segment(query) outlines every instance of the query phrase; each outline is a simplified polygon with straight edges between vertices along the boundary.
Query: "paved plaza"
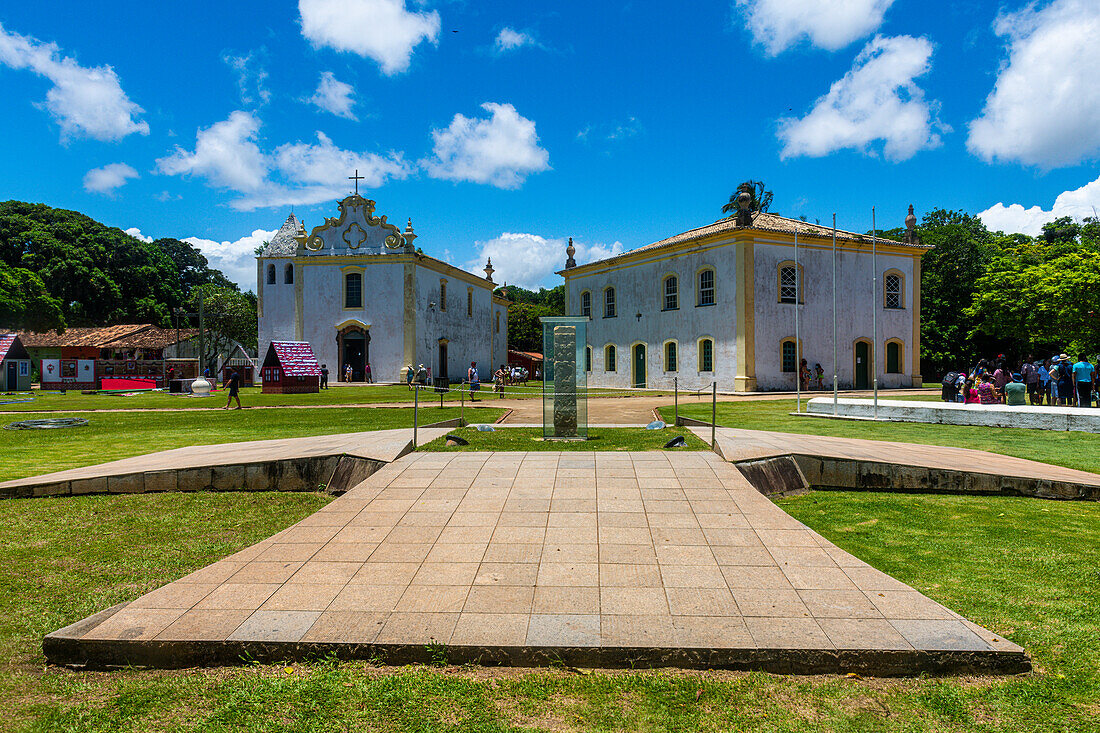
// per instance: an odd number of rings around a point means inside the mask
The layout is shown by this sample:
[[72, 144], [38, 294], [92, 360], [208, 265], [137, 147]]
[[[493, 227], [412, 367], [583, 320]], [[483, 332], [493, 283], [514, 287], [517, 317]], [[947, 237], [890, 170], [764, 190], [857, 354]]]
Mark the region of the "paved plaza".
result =
[[1024, 651], [829, 543], [754, 490], [735, 467], [708, 451], [625, 453], [542, 452], [520, 453], [415, 453], [396, 460], [317, 513], [266, 540], [145, 595], [49, 635], [44, 644], [48, 659], [61, 664], [180, 666], [237, 662], [241, 657], [273, 661], [329, 653], [398, 662], [425, 661], [444, 644], [447, 660], [515, 664], [561, 662], [582, 666], [720, 666], [790, 672], [863, 672], [906, 675], [923, 671], [1015, 672], [1030, 668]]

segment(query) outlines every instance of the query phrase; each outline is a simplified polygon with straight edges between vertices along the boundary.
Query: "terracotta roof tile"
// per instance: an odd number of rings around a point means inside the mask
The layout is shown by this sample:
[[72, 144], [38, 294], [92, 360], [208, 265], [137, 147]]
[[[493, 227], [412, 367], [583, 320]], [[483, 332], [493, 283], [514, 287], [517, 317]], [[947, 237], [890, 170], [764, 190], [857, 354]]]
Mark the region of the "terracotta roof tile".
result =
[[[717, 234], [737, 231], [741, 228], [745, 231], [760, 231], [793, 234], [797, 231], [799, 237], [822, 239], [831, 239], [833, 231], [831, 227], [807, 222], [770, 213], [756, 212], [751, 227], [739, 228], [736, 223], [736, 217], [723, 218], [713, 223], [687, 231], [659, 241], [633, 249], [603, 260], [587, 263], [580, 267], [588, 267], [595, 264], [611, 263], [625, 256], [644, 251], [653, 250], [700, 239]], [[868, 244], [872, 241], [869, 235], [838, 229], [836, 231], [837, 240], [854, 241]], [[930, 247], [905, 243], [879, 236], [878, 241], [887, 244], [921, 250], [929, 249]]]

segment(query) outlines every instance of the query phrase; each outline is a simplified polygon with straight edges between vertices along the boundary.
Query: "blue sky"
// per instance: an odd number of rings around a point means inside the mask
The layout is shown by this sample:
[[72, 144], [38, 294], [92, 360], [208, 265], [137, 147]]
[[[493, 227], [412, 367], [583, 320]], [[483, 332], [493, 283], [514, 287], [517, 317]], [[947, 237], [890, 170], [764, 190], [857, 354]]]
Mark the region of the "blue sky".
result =
[[294, 210], [310, 227], [333, 214], [354, 167], [368, 177], [361, 187], [396, 224], [411, 216], [424, 251], [471, 269], [492, 255], [498, 280], [529, 286], [557, 284], [565, 237], [575, 237], [582, 262], [653, 241], [714, 220], [738, 181], [762, 178], [775, 193], [773, 211], [867, 229], [875, 205], [880, 227], [900, 226], [908, 204], [981, 212], [991, 228], [1033, 233], [1053, 215], [1089, 216], [1100, 198], [1096, 160], [1100, 145], [1100, 92], [1092, 76], [1100, 64], [1100, 2], [1075, 0], [943, 3], [936, 12], [917, 0], [744, 0], [684, 3], [553, 3], [373, 0], [236, 1], [232, 3], [26, 2], [0, 8], [0, 86], [7, 103], [0, 119], [2, 196], [75, 209], [141, 236], [192, 238], [212, 261], [248, 289], [255, 286], [251, 251]]

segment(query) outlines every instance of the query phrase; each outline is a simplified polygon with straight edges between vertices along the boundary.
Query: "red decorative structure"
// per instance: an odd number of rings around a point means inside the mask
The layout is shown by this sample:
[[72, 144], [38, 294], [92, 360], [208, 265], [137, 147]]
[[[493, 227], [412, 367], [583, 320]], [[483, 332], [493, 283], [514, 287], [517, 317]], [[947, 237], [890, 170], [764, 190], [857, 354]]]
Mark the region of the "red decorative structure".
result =
[[262, 392], [280, 394], [314, 393], [319, 392], [321, 368], [308, 342], [286, 341], [272, 341], [262, 364]]

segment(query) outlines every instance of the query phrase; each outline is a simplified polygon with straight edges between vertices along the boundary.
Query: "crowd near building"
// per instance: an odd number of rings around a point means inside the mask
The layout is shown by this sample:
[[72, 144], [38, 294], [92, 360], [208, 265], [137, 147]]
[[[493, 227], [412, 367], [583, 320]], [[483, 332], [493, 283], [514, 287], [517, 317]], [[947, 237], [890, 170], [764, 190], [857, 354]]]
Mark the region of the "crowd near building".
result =
[[745, 212], [603, 260], [577, 266], [571, 240], [564, 271], [567, 314], [590, 317], [585, 360], [588, 387], [672, 388], [675, 379], [682, 389], [716, 384], [720, 391], [795, 390], [802, 361], [813, 374], [819, 366], [832, 386], [835, 330], [837, 380], [841, 388], [869, 388], [876, 377], [881, 388], [920, 387], [920, 262], [926, 249], [914, 235], [915, 217], [910, 209], [903, 241], [877, 238], [762, 212]]

